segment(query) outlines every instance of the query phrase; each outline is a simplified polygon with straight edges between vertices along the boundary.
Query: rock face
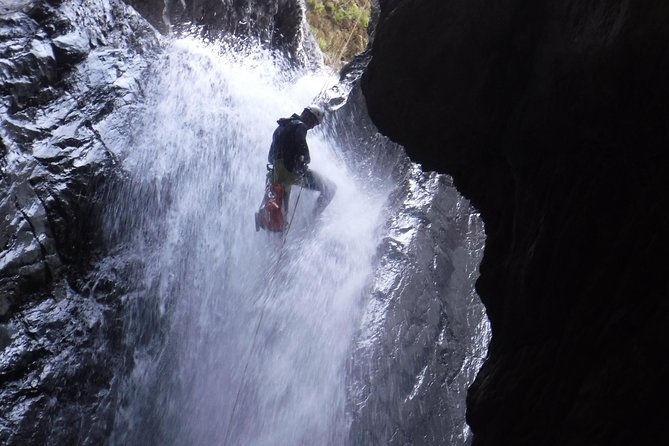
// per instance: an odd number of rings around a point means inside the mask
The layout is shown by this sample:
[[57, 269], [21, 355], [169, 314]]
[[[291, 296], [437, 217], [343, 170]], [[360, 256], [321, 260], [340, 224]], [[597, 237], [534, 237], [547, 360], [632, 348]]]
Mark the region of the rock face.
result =
[[[3, 191], [1, 205], [4, 212], [2, 250], [0, 266], [0, 287], [6, 297], [25, 288], [37, 288], [61, 276], [65, 266], [85, 266], [96, 246], [96, 223], [94, 219], [95, 193], [115, 163], [99, 134], [99, 126], [112, 111], [132, 101], [139, 88], [128, 63], [141, 64], [121, 54], [125, 49], [132, 55], [144, 53], [147, 48], [158, 43], [152, 31], [135, 12], [120, 3], [114, 2], [89, 11], [76, 2], [68, 2], [57, 9], [44, 2], [25, 2], [21, 6], [0, 16], [0, 28], [4, 34], [2, 45], [1, 111], [3, 116], [0, 145], [3, 149], [1, 186]], [[127, 36], [132, 33], [138, 34], [131, 40]]]
[[482, 227], [476, 215], [472, 214], [468, 202], [455, 191], [449, 177], [435, 174], [424, 174], [415, 164], [390, 199], [393, 217], [388, 223], [387, 232], [379, 249], [379, 258], [361, 332], [352, 355], [351, 402], [353, 421], [349, 437], [350, 445], [397, 445], [416, 444], [435, 445], [441, 444], [466, 445], [471, 437], [465, 422], [465, 400], [466, 390], [479, 368], [487, 347], [487, 321], [481, 304], [473, 289], [474, 278], [483, 244]]
[[345, 104], [328, 118], [328, 123], [334, 123], [329, 139], [337, 141], [343, 157], [363, 175], [368, 187], [393, 188], [386, 204], [388, 219], [383, 230], [383, 238], [377, 249], [374, 271], [359, 333], [355, 339], [348, 367], [349, 408], [352, 418], [347, 444], [354, 445], [462, 445], [470, 443], [471, 433], [465, 423], [465, 400], [467, 388], [472, 382], [485, 356], [489, 340], [489, 328], [484, 309], [473, 288], [484, 244], [482, 221], [455, 188], [450, 177], [432, 172], [426, 173], [408, 159], [403, 148], [381, 135], [371, 121], [357, 80], [368, 59], [361, 55], [344, 70], [342, 88], [350, 79], [354, 86]]
[[206, 36], [217, 37], [231, 35], [246, 38], [257, 38], [269, 47], [281, 50], [299, 64], [320, 62], [309, 58], [316, 55], [317, 44], [311, 34], [305, 19], [303, 3], [299, 0], [129, 0], [126, 2], [134, 7], [158, 29], [165, 33], [173, 29], [185, 29], [192, 25], [197, 25]]
[[122, 280], [109, 273], [100, 276], [92, 266], [103, 250], [98, 218], [101, 187], [116, 175], [114, 158], [106, 144], [123, 129], [125, 111], [141, 95], [138, 81], [151, 53], [159, 46], [155, 31], [133, 10], [117, 0], [90, 2], [74, 0], [61, 2], [12, 1], [0, 7], [0, 210], [0, 383], [0, 444], [101, 444], [110, 429], [113, 418], [116, 378], [120, 370], [120, 332], [123, 326], [118, 321]]
[[668, 413], [666, 403], [669, 362], [665, 357], [669, 341], [668, 263], [664, 257], [669, 245], [669, 182], [668, 172], [669, 64], [669, 8], [662, 2], [597, 1], [593, 3], [508, 0], [494, 3], [451, 0], [442, 2], [383, 0], [369, 65], [362, 82], [371, 117], [382, 132], [405, 146], [409, 155], [425, 169], [453, 174], [456, 186], [482, 213], [487, 237], [477, 290], [486, 306], [493, 334], [488, 357], [468, 395], [468, 417], [476, 445], [525, 444], [663, 444], [669, 442], [669, 430], [662, 424]]

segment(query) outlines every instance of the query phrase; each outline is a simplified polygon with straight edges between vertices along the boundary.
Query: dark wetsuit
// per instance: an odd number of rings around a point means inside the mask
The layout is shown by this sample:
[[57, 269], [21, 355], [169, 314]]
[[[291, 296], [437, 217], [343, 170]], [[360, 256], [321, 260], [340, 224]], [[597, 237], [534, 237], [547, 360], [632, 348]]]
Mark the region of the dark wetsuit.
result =
[[[275, 167], [270, 174], [272, 183], [281, 183], [286, 187], [287, 195], [291, 185], [300, 185], [308, 189], [315, 190], [320, 192], [317, 202], [315, 212], [319, 212], [327, 206], [332, 199], [336, 190], [336, 185], [326, 178], [310, 169], [307, 166], [310, 161], [309, 149], [306, 140], [308, 127], [296, 113], [289, 118], [282, 118], [277, 121], [279, 125], [274, 132], [268, 157], [268, 161]], [[288, 195], [285, 196], [284, 203], [285, 210], [288, 205]]]

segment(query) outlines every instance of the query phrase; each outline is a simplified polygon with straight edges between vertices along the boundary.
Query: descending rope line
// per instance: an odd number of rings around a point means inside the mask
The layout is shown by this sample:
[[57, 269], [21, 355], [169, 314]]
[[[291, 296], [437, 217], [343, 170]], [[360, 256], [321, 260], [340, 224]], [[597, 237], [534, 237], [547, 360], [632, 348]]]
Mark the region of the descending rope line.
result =
[[[360, 26], [360, 20], [364, 11], [360, 10], [359, 13], [354, 22], [350, 32], [347, 37], [340, 46], [339, 51], [335, 53], [336, 55], [336, 61], [340, 61], [349, 44], [352, 37], [357, 28]], [[325, 99], [325, 94], [327, 90], [326, 86], [330, 79], [326, 79], [323, 84], [320, 91], [316, 97], [315, 96], [314, 102], [319, 102], [323, 99]], [[366, 1], [366, 5], [368, 4]]]
[[362, 17], [362, 11], [360, 11], [360, 12], [354, 23], [354, 25], [351, 29], [351, 31], [348, 35], [348, 36], [344, 42], [341, 46], [340, 51], [337, 56], [337, 60], [339, 61], [343, 55], [345, 50], [347, 49], [348, 45], [353, 34], [358, 27], [360, 18]]
[[[225, 439], [223, 445], [227, 446], [232, 429], [232, 424], [238, 405], [242, 389], [244, 387], [246, 375], [250, 362], [251, 356], [255, 348], [257, 338], [265, 312], [267, 302], [271, 294], [267, 293], [262, 305], [259, 319], [256, 326], [252, 342], [246, 358], [245, 365], [241, 378], [241, 381], [237, 391], [232, 411], [228, 423]], [[288, 233], [292, 224], [303, 188], [303, 183], [300, 183], [300, 189], [294, 207], [293, 211], [283, 235], [278, 258], [277, 258], [271, 271], [270, 277], [273, 277], [284, 253], [283, 246], [284, 248]]]
[[[250, 361], [251, 356], [255, 348], [257, 338], [262, 321], [264, 317], [267, 302], [270, 296], [268, 292], [263, 302], [259, 319], [256, 326], [252, 342], [247, 357], [242, 375], [240, 384], [238, 388], [233, 407], [228, 423], [225, 439], [223, 445], [227, 446], [228, 444], [232, 429], [232, 422], [237, 410], [242, 389], [244, 385]], [[300, 199], [303, 188], [303, 183], [301, 183], [300, 188], [293, 211], [283, 235], [280, 247], [279, 255], [269, 276], [273, 277], [284, 253], [283, 249]], [[350, 41], [354, 32], [359, 25], [359, 16], [347, 37], [340, 47], [340, 49], [337, 55], [337, 60], [340, 60]], [[314, 102], [321, 102], [325, 95], [327, 83], [331, 80], [326, 78], [318, 95], [314, 98]]]
[[284, 233], [282, 241], [280, 248], [280, 257], [283, 253], [283, 247], [286, 241], [288, 233], [292, 224], [293, 219], [296, 211], [303, 188], [304, 179], [300, 183], [300, 188], [291, 217]]

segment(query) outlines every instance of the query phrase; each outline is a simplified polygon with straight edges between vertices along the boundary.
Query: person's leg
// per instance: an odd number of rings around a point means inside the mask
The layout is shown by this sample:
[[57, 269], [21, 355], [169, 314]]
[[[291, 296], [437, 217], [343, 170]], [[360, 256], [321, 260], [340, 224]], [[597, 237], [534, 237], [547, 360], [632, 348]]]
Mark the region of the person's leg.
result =
[[287, 215], [289, 207], [290, 194], [291, 190], [291, 185], [300, 183], [298, 177], [291, 172], [287, 170], [281, 160], [277, 160], [274, 165], [273, 172], [273, 183], [281, 183], [284, 191], [283, 198], [283, 205], [284, 215]]
[[312, 190], [319, 191], [320, 194], [317, 200], [315, 209], [314, 210], [314, 214], [316, 215], [320, 214], [331, 201], [336, 193], [336, 184], [328, 179], [324, 176], [312, 170], [308, 170], [304, 176], [302, 184], [305, 188]]

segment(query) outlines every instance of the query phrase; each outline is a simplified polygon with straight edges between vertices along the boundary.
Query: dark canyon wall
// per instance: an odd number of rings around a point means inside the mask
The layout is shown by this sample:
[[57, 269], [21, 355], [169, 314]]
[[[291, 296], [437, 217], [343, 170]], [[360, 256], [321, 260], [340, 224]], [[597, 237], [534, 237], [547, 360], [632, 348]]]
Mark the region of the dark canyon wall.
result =
[[477, 289], [486, 306], [494, 333], [487, 360], [468, 394], [468, 417], [476, 445], [525, 444], [667, 444], [669, 432], [665, 426], [668, 365], [666, 354], [669, 341], [668, 263], [665, 258], [669, 242], [669, 156], [669, 3], [658, 1], [544, 1], [506, 0], [495, 2], [453, 0], [431, 1], [383, 0], [370, 63], [361, 83], [372, 118], [381, 131], [406, 147], [408, 154], [425, 169], [453, 174], [456, 186], [482, 212], [487, 238]]
[[99, 275], [93, 266], [103, 253], [98, 214], [103, 186], [117, 176], [116, 159], [107, 146], [123, 129], [132, 103], [141, 95], [140, 77], [159, 44], [155, 32], [136, 12], [119, 1], [100, 2], [16, 0], [0, 4], [0, 444], [31, 445], [102, 444], [112, 424], [116, 398], [115, 392], [122, 369], [120, 335], [123, 327], [119, 320], [123, 283], [114, 273]]
[[187, 30], [191, 25], [195, 25], [203, 35], [213, 38], [229, 35], [233, 35], [237, 37], [258, 39], [272, 48], [280, 50], [299, 65], [314, 63], [315, 56], [317, 45], [306, 24], [303, 3], [299, 0], [128, 0], [126, 2], [134, 7], [159, 30], [164, 33]]

